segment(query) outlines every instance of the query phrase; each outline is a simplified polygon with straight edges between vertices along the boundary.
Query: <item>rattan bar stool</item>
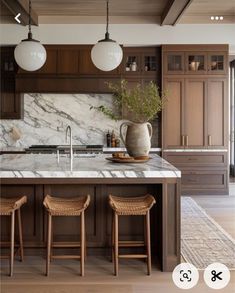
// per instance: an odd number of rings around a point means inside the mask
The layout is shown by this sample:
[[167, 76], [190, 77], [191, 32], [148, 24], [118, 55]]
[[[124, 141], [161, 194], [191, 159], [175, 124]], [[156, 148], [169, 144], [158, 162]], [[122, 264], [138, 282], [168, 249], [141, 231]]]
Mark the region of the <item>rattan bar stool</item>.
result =
[[[151, 252], [150, 229], [150, 210], [156, 201], [152, 195], [146, 194], [148, 195], [137, 197], [120, 197], [109, 195], [109, 204], [113, 210], [112, 231], [112, 261], [114, 258], [114, 273], [117, 277], [118, 273], [118, 262], [119, 258], [145, 258], [147, 261], [147, 274], [150, 275], [151, 271]], [[145, 216], [145, 222], [144, 233], [145, 237], [144, 241], [119, 241], [118, 230], [118, 216]], [[146, 247], [146, 254], [119, 254], [119, 247]]]
[[[85, 239], [85, 216], [84, 212], [88, 206], [90, 202], [90, 195], [82, 196], [74, 198], [63, 198], [53, 197], [48, 194], [45, 198], [43, 203], [48, 213], [48, 226], [47, 249], [46, 275], [49, 276], [49, 269], [51, 259], [60, 259], [58, 258], [67, 259], [80, 259], [80, 272], [81, 276], [84, 276], [85, 248], [86, 250]], [[67, 244], [55, 242], [52, 241], [53, 236], [52, 233], [52, 216], [81, 216], [80, 227], [80, 243]], [[80, 255], [52, 255], [52, 247], [58, 247], [62, 248], [63, 247], [80, 247]]]
[[[11, 227], [10, 248], [10, 255], [2, 256], [0, 257], [3, 258], [9, 258], [10, 260], [10, 271], [9, 275], [13, 277], [13, 267], [15, 251], [14, 252], [15, 244], [15, 212], [17, 212], [18, 227], [19, 239], [19, 246], [20, 260], [23, 261], [23, 245], [22, 228], [21, 213], [21, 209], [20, 211], [21, 206], [27, 202], [27, 197], [25, 196], [21, 196], [23, 197], [13, 198], [1, 198], [0, 201], [0, 216], [10, 216], [11, 218]], [[3, 244], [8, 246], [10, 244], [8, 243], [1, 243], [1, 247]]]

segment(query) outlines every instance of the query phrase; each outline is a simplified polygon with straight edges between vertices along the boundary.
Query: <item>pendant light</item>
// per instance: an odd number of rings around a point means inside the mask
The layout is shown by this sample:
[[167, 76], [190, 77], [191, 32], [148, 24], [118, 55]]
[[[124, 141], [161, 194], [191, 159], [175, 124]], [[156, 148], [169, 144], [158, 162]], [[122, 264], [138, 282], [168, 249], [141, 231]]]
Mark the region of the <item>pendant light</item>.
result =
[[94, 45], [91, 51], [91, 57], [92, 61], [97, 68], [103, 71], [110, 71], [118, 67], [121, 62], [123, 57], [123, 53], [122, 49], [119, 44], [115, 41], [109, 38], [109, 34], [108, 30], [109, 26], [109, 1], [107, 1], [107, 16], [106, 29], [105, 38], [101, 40], [99, 40], [97, 44]]
[[31, 30], [31, 0], [29, 0], [29, 21], [28, 28], [29, 26], [28, 38], [21, 41], [16, 47], [14, 53], [15, 59], [18, 65], [23, 69], [27, 71], [33, 71], [37, 70], [42, 67], [46, 60], [46, 55], [47, 57], [46, 51], [43, 45], [41, 45], [39, 41], [33, 39], [32, 33]]

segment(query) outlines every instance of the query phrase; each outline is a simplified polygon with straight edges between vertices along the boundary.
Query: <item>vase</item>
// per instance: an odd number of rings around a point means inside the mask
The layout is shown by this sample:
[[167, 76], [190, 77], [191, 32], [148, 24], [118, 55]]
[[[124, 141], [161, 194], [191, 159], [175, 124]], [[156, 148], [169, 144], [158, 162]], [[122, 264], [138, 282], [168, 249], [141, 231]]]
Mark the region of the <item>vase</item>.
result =
[[[124, 122], [120, 125], [120, 137], [122, 141], [126, 148], [128, 154], [133, 157], [148, 156], [151, 146], [152, 129], [152, 125], [148, 122], [144, 123], [136, 123], [128, 121]], [[126, 126], [126, 134], [124, 139], [123, 131]]]

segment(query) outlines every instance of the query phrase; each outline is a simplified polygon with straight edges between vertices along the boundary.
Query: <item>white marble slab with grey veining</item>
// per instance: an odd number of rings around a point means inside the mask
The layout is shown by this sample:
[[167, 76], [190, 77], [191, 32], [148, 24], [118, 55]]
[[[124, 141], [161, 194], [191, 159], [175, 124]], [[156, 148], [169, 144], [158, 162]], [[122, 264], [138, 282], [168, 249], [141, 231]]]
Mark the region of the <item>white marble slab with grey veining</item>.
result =
[[[24, 118], [21, 120], [1, 120], [0, 127], [0, 148], [11, 147], [26, 148], [32, 145], [65, 145], [65, 131], [67, 126], [70, 125], [73, 132], [73, 145], [106, 145], [106, 135], [107, 131], [114, 131], [116, 137], [119, 137], [119, 128], [121, 121], [115, 121], [108, 118], [100, 112], [89, 108], [103, 105], [113, 108], [113, 99], [111, 94], [63, 94], [34, 93], [30, 94], [24, 94]], [[152, 146], [158, 147], [158, 129], [156, 120], [153, 124]]]
[[56, 155], [50, 154], [7, 154], [0, 156], [0, 177], [3, 178], [177, 178], [181, 178], [181, 173], [179, 170], [156, 154], [152, 154], [150, 160], [145, 163], [133, 163], [129, 164], [125, 163], [114, 163], [106, 160], [107, 155], [103, 154], [94, 157], [80, 156], [74, 158], [72, 172], [70, 169], [70, 159], [67, 157], [61, 157], [58, 164]]

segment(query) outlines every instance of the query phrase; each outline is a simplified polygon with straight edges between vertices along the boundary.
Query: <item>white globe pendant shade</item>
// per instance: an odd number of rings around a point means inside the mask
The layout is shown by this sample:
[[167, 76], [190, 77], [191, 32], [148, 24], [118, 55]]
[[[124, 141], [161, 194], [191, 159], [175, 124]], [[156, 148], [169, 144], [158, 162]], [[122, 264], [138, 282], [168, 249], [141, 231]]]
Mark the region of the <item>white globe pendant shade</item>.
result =
[[14, 56], [17, 63], [22, 69], [29, 71], [33, 71], [37, 70], [43, 66], [46, 60], [47, 54], [45, 49], [43, 45], [41, 45], [39, 41], [32, 40], [28, 39], [30, 40], [24, 40], [16, 46], [14, 53]]
[[93, 46], [91, 53], [91, 57], [92, 61], [97, 68], [103, 71], [110, 71], [114, 69], [119, 66], [121, 62], [123, 57], [123, 53], [122, 49], [119, 44], [112, 40], [103, 40], [98, 42], [95, 46]]

